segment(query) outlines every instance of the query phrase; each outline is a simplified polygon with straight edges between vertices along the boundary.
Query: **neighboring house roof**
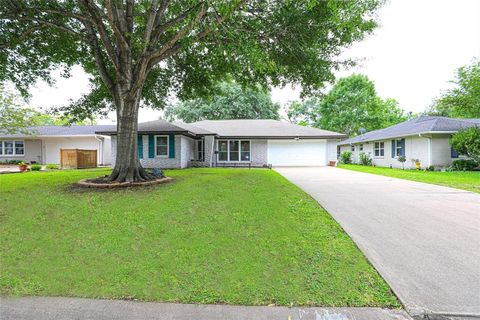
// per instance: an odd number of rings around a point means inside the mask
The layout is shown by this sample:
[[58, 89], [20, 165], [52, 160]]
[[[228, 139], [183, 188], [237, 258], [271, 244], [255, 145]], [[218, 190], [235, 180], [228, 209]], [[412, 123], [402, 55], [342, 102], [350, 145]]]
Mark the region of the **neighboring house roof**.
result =
[[430, 116], [420, 116], [420, 117], [389, 127], [369, 132], [340, 142], [339, 145], [351, 144], [379, 140], [429, 133], [454, 133], [461, 129], [476, 126], [480, 126], [480, 119], [457, 119], [444, 117]]
[[41, 126], [31, 127], [27, 129], [31, 134], [18, 133], [10, 134], [0, 132], [0, 137], [9, 138], [39, 137], [48, 136], [82, 136], [95, 135], [97, 131], [103, 131], [112, 129], [112, 127], [114, 131], [116, 127], [115, 125], [73, 125], [69, 126]]
[[[217, 135], [221, 137], [265, 138], [338, 138], [336, 139], [347, 137], [343, 134], [309, 127], [301, 126], [285, 122], [274, 120], [209, 120], [190, 123], [176, 122], [170, 123], [162, 119], [138, 124], [138, 132], [142, 134], [169, 133], [180, 133], [194, 136], [213, 135]], [[116, 128], [106, 131], [96, 131], [100, 134], [116, 134]]]
[[303, 126], [275, 120], [206, 120], [204, 121], [195, 122], [191, 124], [214, 133], [221, 137], [269, 138], [293, 138], [297, 137], [302, 138], [342, 138], [346, 136], [340, 133], [314, 128]]

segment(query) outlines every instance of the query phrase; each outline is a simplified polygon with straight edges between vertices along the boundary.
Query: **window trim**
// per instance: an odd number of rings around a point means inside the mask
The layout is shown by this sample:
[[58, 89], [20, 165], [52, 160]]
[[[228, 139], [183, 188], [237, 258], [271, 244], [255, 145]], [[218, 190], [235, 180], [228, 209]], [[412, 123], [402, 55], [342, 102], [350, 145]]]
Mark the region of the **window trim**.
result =
[[[217, 163], [248, 163], [252, 162], [251, 157], [251, 144], [252, 146], [251, 140], [241, 139], [218, 139], [217, 142]], [[238, 153], [239, 159], [240, 160], [235, 160], [231, 161], [230, 158], [230, 141], [238, 141], [239, 147]], [[227, 143], [227, 152], [226, 150], [227, 156], [227, 160], [220, 160], [219, 158], [220, 154], [219, 147], [219, 143], [224, 141], [228, 142]], [[241, 143], [243, 142], [248, 142], [249, 144], [249, 152], [248, 150], [250, 160], [241, 160], [241, 156], [242, 152]]]
[[[195, 141], [195, 161], [205, 161], [205, 143], [203, 137], [202, 139], [196, 140]], [[200, 147], [201, 144], [201, 149]]]
[[[168, 158], [169, 156], [170, 149], [169, 146], [169, 136], [167, 135], [155, 135], [154, 145], [155, 153], [155, 157], [158, 158]], [[157, 152], [157, 137], [165, 137], [167, 140], [166, 147], [167, 145], [167, 150], [166, 155], [159, 155]]]
[[[7, 139], [3, 140], [4, 139], [0, 140], [0, 149], [2, 150], [2, 154], [0, 154], [0, 157], [6, 157], [4, 158], [13, 157], [25, 157], [26, 150], [25, 141], [26, 140], [15, 140]], [[11, 141], [13, 144], [13, 153], [11, 154], [5, 154], [5, 150], [4, 143], [8, 141], [9, 142]], [[16, 151], [16, 143], [18, 142], [22, 142], [23, 146], [23, 154], [17, 154]]]
[[[384, 158], [385, 156], [385, 142], [383, 141], [374, 141], [373, 150], [373, 154], [374, 158]], [[376, 152], [378, 150], [379, 155], [377, 157]], [[379, 147], [377, 148], [376, 146], [377, 142]], [[380, 154], [382, 153], [381, 151], [383, 150], [383, 155]], [[383, 148], [381, 146], [383, 143]]]
[[[404, 148], [404, 147], [402, 143], [402, 139], [395, 139], [395, 157], [399, 157], [402, 156], [402, 151]], [[398, 152], [400, 149], [400, 154], [398, 154]]]

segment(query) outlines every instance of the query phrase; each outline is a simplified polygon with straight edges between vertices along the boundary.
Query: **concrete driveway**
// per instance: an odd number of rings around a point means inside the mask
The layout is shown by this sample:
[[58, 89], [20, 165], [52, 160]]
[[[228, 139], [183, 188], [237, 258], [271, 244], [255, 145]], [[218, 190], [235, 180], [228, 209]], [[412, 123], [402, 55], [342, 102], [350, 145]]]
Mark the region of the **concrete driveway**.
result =
[[341, 225], [352, 238], [391, 287], [404, 304], [411, 315], [416, 316], [423, 314], [470, 316], [480, 316], [480, 195], [456, 189], [328, 167], [276, 168], [274, 169], [315, 198]]

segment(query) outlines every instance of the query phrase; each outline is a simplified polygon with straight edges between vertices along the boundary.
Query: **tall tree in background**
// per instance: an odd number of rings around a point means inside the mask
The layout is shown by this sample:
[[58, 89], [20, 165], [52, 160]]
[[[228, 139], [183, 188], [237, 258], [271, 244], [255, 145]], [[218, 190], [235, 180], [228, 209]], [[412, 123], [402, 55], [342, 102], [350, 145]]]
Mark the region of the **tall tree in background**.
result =
[[0, 84], [0, 133], [13, 134], [19, 133], [24, 134], [30, 134], [29, 127], [32, 125], [30, 120], [36, 113], [33, 109], [24, 107], [19, 101], [18, 97], [13, 93], [7, 90], [2, 86]]
[[[377, 94], [373, 82], [363, 75], [353, 74], [351, 76], [339, 79], [333, 86], [330, 91], [320, 99], [308, 100], [303, 102], [303, 110], [306, 117], [303, 121], [323, 129], [340, 132], [352, 136], [359, 134], [361, 128], [370, 131], [390, 126], [406, 120], [408, 116], [399, 106], [397, 101], [393, 99], [382, 100]], [[297, 111], [302, 109], [297, 106], [291, 104], [287, 113], [293, 117]]]
[[115, 166], [110, 177], [112, 181], [138, 181], [152, 178], [140, 165], [137, 152], [137, 131], [139, 105], [165, 107], [168, 94], [174, 94], [181, 100], [210, 94], [216, 82], [231, 77], [243, 85], [261, 84], [278, 86], [288, 83], [301, 85], [305, 93], [309, 94], [321, 88], [325, 82], [333, 79], [332, 70], [343, 64], [337, 58], [343, 48], [361, 39], [375, 28], [374, 14], [381, 4], [380, 0], [323, 0], [287, 1], [246, 0], [152, 0], [148, 1], [120, 0], [0, 0], [0, 81], [12, 81], [22, 93], [26, 94], [29, 86], [38, 79], [51, 81], [50, 70], [64, 68], [68, 77], [69, 68], [79, 63], [91, 76], [91, 92], [72, 105], [69, 111], [75, 115], [90, 114], [108, 109], [117, 111], [117, 149]]
[[[35, 134], [34, 126], [55, 125], [70, 125], [74, 124], [79, 125], [83, 125], [87, 124], [86, 121], [76, 121], [67, 115], [55, 114], [51, 114], [34, 109], [25, 105], [19, 95], [11, 90], [7, 90], [0, 84], [0, 132], [10, 134], [14, 134], [18, 133], [23, 134]], [[88, 123], [93, 124], [93, 120]]]
[[238, 84], [234, 82], [223, 82], [216, 85], [215, 95], [212, 97], [199, 98], [183, 101], [166, 108], [165, 116], [169, 121], [178, 120], [182, 120], [186, 122], [192, 122], [202, 120], [250, 119], [278, 119], [280, 106], [279, 104], [273, 103], [269, 93], [259, 86], [255, 88], [243, 88]]
[[426, 114], [460, 118], [480, 118], [480, 60], [476, 59], [472, 64], [459, 68], [456, 74], [456, 78], [453, 82], [456, 86], [452, 89], [447, 91], [438, 98], [430, 109]]

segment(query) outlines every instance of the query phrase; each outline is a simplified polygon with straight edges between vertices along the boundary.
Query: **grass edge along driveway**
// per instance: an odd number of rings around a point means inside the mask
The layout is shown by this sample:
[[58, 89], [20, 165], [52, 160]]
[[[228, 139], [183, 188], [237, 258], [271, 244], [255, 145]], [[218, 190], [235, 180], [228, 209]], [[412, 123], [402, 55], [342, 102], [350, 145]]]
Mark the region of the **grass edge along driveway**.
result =
[[373, 174], [408, 180], [433, 184], [480, 193], [480, 171], [453, 171], [449, 172], [417, 170], [405, 169], [405, 170], [393, 168], [365, 166], [354, 164], [339, 164], [338, 168]]
[[80, 170], [0, 175], [0, 269], [0, 293], [9, 296], [56, 296], [102, 298], [191, 303], [216, 303], [250, 305], [275, 305], [361, 306], [399, 307], [399, 303], [388, 286], [338, 224], [309, 196], [273, 170], [251, 169], [191, 169], [166, 171], [167, 175], [176, 179], [172, 183], [144, 188], [104, 191], [72, 188], [72, 183], [84, 178], [108, 174], [108, 170], [98, 170]]

